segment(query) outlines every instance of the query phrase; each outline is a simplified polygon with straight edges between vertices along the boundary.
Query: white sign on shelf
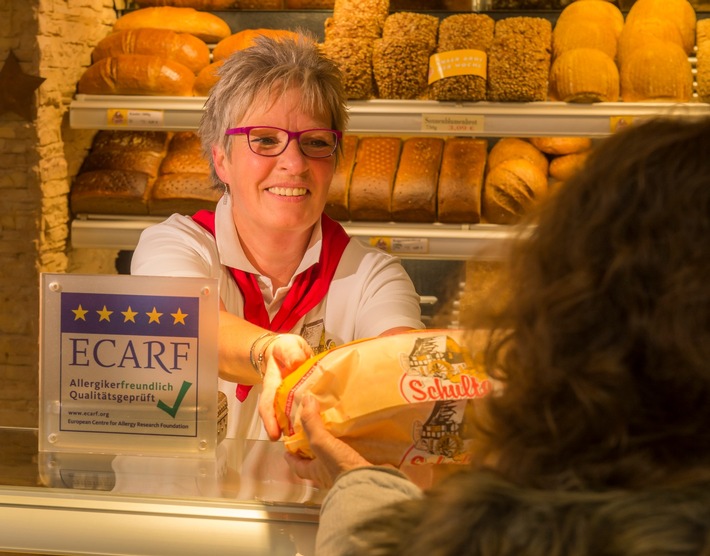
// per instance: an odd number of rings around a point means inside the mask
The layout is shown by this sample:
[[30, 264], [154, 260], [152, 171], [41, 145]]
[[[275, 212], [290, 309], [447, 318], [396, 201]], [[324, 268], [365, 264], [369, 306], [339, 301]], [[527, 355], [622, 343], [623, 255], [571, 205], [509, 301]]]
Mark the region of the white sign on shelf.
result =
[[40, 301], [40, 406], [39, 451], [55, 452], [133, 454], [166, 453], [173, 455], [213, 456], [217, 441], [217, 357], [218, 287], [215, 279], [98, 275], [42, 274]]

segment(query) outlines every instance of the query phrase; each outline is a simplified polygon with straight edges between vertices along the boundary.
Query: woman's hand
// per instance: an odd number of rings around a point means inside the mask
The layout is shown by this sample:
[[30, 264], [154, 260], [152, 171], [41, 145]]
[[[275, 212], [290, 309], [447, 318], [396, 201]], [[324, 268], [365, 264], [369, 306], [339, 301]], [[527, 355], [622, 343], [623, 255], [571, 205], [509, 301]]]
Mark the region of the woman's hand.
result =
[[302, 401], [301, 412], [301, 421], [315, 458], [311, 459], [305, 458], [289, 453], [285, 454], [287, 462], [292, 471], [300, 477], [312, 481], [322, 488], [330, 488], [341, 473], [357, 468], [371, 466], [372, 464], [366, 460], [355, 450], [334, 436], [326, 429], [321, 417], [318, 403], [311, 395], [306, 395]]
[[281, 436], [281, 429], [276, 418], [274, 404], [276, 393], [283, 379], [287, 376], [313, 355], [313, 351], [304, 338], [295, 334], [283, 334], [269, 344], [264, 354], [265, 365], [264, 369], [263, 388], [259, 403], [259, 413], [263, 422], [268, 435], [271, 440], [278, 440]]

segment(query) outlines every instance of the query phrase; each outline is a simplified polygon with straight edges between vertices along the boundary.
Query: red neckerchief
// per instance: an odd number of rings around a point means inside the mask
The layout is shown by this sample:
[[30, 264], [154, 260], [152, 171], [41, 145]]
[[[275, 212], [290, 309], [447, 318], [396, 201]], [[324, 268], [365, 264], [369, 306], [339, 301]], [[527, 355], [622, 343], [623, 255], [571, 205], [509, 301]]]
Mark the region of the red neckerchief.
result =
[[[270, 321], [255, 274], [228, 267], [244, 299], [244, 318], [250, 322], [274, 332], [289, 332], [303, 316], [316, 306], [326, 295], [342, 255], [350, 239], [342, 226], [324, 214], [321, 216], [322, 242], [319, 262], [313, 265], [295, 277], [294, 282], [273, 320]], [[215, 215], [213, 211], [201, 210], [192, 216], [193, 220], [215, 236]], [[236, 395], [239, 401], [244, 401], [253, 386], [237, 385]]]

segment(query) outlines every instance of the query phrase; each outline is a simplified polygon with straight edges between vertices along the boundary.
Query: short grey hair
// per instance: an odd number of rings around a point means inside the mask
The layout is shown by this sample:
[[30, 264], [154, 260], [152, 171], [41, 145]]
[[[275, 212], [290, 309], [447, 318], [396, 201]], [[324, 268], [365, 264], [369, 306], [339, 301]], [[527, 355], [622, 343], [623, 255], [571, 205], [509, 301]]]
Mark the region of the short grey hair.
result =
[[[212, 147], [220, 145], [228, 154], [230, 147], [230, 136], [225, 136], [225, 131], [244, 116], [256, 101], [297, 88], [301, 90], [301, 108], [305, 113], [330, 115], [332, 129], [344, 131], [348, 122], [347, 99], [342, 82], [342, 75], [337, 65], [323, 54], [316, 40], [307, 33], [301, 32], [294, 38], [273, 38], [260, 35], [255, 38], [252, 46], [234, 53], [224, 61], [218, 71], [219, 79], [210, 92], [201, 119], [199, 129], [203, 151], [210, 164], [213, 183], [218, 186], [222, 184], [216, 174], [212, 157]], [[335, 156], [338, 157], [342, 149], [340, 144]]]

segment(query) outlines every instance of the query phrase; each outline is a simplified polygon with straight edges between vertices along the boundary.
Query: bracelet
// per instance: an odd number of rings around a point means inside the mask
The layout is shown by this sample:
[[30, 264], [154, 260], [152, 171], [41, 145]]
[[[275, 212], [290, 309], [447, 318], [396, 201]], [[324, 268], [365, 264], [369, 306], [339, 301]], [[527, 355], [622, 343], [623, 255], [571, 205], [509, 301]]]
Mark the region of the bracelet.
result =
[[267, 331], [255, 339], [252, 344], [250, 348], [249, 354], [250, 362], [255, 371], [263, 378], [263, 374], [261, 371], [260, 366], [257, 362], [255, 356], [255, 348], [260, 341], [270, 336], [277, 336], [273, 332]]
[[257, 361], [258, 368], [257, 371], [260, 375], [263, 380], [264, 374], [262, 368], [266, 351], [271, 344], [276, 340], [282, 336], [279, 334], [273, 334], [266, 342], [259, 354]]

